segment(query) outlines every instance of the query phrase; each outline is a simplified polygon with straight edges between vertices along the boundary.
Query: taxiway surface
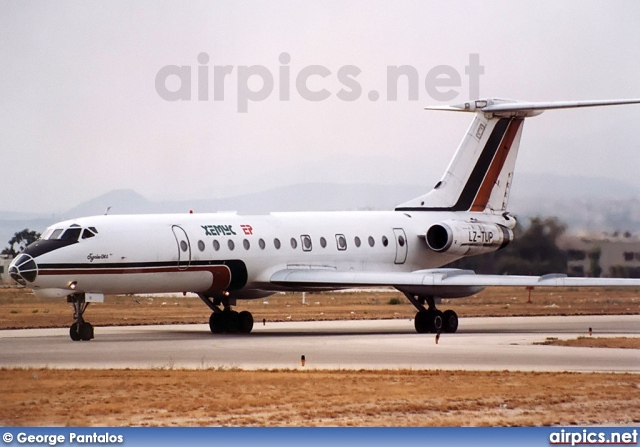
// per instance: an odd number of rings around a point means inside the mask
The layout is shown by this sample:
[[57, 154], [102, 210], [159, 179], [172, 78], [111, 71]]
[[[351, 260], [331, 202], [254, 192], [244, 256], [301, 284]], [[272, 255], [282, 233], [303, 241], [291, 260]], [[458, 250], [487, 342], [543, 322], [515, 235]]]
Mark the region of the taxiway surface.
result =
[[481, 318], [462, 318], [457, 334], [442, 334], [437, 345], [434, 334], [416, 334], [409, 320], [375, 320], [267, 323], [257, 322], [250, 335], [216, 335], [209, 333], [207, 325], [192, 325], [105, 327], [95, 327], [95, 339], [89, 342], [71, 342], [67, 329], [0, 330], [0, 367], [102, 368], [240, 368], [244, 369], [301, 368], [301, 356], [305, 356], [305, 368], [340, 369], [402, 369], [564, 371], [640, 372], [640, 356], [635, 349], [583, 348], [535, 345], [551, 337], [570, 339], [588, 335], [588, 328], [593, 327], [594, 337], [640, 337], [640, 315], [626, 316], [523, 317]]

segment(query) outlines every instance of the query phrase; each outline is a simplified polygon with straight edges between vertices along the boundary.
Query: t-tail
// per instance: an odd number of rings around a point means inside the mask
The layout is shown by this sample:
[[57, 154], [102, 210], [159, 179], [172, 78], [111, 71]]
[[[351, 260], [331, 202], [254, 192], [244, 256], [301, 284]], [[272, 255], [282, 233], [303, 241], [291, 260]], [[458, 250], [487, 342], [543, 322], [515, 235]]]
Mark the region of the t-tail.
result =
[[550, 102], [538, 103], [493, 99], [486, 99], [457, 105], [440, 107], [427, 107], [426, 110], [439, 110], [476, 113], [476, 115], [457, 150], [443, 177], [430, 192], [396, 207], [396, 211], [461, 211], [480, 212], [500, 214], [506, 212], [516, 159], [525, 118], [540, 115], [544, 110], [555, 109], [630, 104], [640, 103], [640, 99], [591, 101]]

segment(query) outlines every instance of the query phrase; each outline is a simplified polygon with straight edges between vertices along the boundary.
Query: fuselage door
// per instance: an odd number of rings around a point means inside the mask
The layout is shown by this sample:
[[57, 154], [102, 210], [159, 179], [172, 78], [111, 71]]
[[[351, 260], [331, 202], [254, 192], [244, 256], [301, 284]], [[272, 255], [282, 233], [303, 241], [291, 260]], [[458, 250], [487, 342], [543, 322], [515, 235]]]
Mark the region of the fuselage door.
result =
[[185, 230], [181, 227], [177, 225], [173, 225], [172, 228], [177, 244], [178, 250], [178, 266], [179, 270], [186, 270], [190, 266], [191, 258], [191, 248], [189, 239]]
[[395, 264], [404, 264], [406, 260], [408, 251], [408, 245], [405, 233], [403, 229], [399, 228], [393, 228], [396, 244], [396, 251]]

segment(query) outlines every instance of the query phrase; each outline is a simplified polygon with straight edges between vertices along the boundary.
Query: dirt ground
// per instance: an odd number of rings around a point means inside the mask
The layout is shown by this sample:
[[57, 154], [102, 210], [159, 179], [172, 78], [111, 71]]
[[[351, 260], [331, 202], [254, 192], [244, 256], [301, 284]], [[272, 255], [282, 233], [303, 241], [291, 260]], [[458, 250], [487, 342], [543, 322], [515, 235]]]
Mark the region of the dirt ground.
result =
[[333, 371], [147, 370], [111, 370], [83, 371], [26, 369], [22, 370], [0, 370], [0, 425], [159, 426], [529, 426], [552, 425], [631, 425], [640, 423], [640, 375], [628, 374], [527, 373], [513, 372], [377, 371]]
[[[528, 303], [528, 292], [523, 288], [489, 288], [482, 292], [466, 299], [445, 300], [438, 306], [442, 309], [452, 308], [461, 318], [472, 316], [502, 316], [640, 314], [640, 289], [608, 288], [538, 288], [531, 292], [531, 303]], [[239, 301], [238, 310], [248, 310], [253, 313], [255, 321], [299, 321], [357, 319], [406, 319], [414, 317], [416, 310], [400, 292], [341, 292], [307, 293], [303, 305], [301, 293], [277, 294], [265, 299]], [[85, 316], [94, 326], [193, 323], [207, 323], [211, 312], [199, 298], [183, 297], [106, 296], [105, 303], [90, 304]], [[28, 289], [10, 288], [0, 288], [0, 329], [21, 328], [68, 327], [72, 321], [72, 309], [65, 299], [37, 299]]]
[[[630, 425], [640, 423], [640, 375], [630, 374], [412, 371], [318, 371], [314, 370], [254, 371], [210, 369], [194, 370], [86, 370], [12, 369], [0, 361], [0, 425], [53, 426], [61, 425], [86, 426], [527, 426], [550, 425]], [[462, 316], [613, 314], [640, 314], [640, 290], [600, 289], [535, 289], [528, 304], [526, 290], [495, 288], [468, 299], [445, 301], [440, 307], [453, 309]], [[415, 310], [398, 292], [305, 294], [305, 305], [300, 294], [276, 295], [267, 299], [244, 302], [237, 308], [250, 310], [257, 321], [316, 320], [413, 317]], [[106, 303], [90, 305], [86, 318], [96, 325], [206, 323], [210, 312], [198, 298], [134, 297], [107, 297]], [[62, 300], [39, 300], [24, 289], [0, 289], [0, 328], [49, 327], [67, 327], [71, 321], [71, 308]], [[601, 343], [614, 348], [639, 348], [639, 338], [603, 339], [585, 336], [568, 342], [578, 345], [597, 346]], [[546, 344], [557, 344], [558, 340], [548, 339]]]
[[576, 339], [570, 340], [559, 340], [556, 338], [547, 338], [547, 340], [537, 344], [546, 345], [580, 347], [607, 348], [632, 349], [640, 349], [640, 337], [593, 337], [581, 336]]

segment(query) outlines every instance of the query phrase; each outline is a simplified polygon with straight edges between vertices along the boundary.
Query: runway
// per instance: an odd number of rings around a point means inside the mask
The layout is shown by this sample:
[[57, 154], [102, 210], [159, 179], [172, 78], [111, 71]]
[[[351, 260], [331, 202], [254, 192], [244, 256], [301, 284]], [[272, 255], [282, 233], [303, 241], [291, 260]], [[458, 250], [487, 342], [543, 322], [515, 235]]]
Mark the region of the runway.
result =
[[[249, 335], [215, 335], [210, 333], [207, 325], [136, 326], [128, 327], [96, 327], [94, 340], [87, 342], [71, 342], [67, 329], [0, 330], [0, 367], [99, 368], [154, 368], [331, 369], [392, 369], [479, 370], [613, 372], [640, 372], [640, 357], [638, 350], [547, 346], [535, 345], [549, 337], [572, 339], [588, 335], [588, 328], [593, 327], [594, 337], [640, 337], [640, 315], [616, 316], [463, 318], [457, 334], [442, 334], [437, 345], [434, 334], [416, 334], [410, 320], [370, 320], [313, 322], [257, 323]], [[305, 367], [301, 366], [301, 355], [305, 355]]]

